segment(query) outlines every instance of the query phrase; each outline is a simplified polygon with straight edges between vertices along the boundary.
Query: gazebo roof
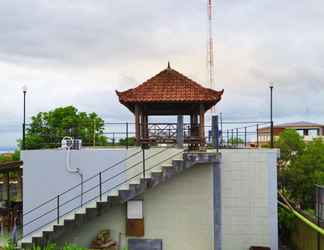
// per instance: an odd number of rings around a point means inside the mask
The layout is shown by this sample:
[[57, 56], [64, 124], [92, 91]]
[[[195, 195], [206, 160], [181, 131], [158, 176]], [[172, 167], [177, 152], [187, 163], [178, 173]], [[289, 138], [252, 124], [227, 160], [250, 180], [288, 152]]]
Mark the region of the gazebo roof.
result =
[[133, 113], [135, 104], [151, 104], [155, 105], [160, 104], [174, 104], [172, 105], [181, 104], [205, 104], [206, 108], [209, 109], [221, 100], [222, 95], [224, 91], [218, 91], [206, 88], [173, 69], [168, 64], [168, 68], [162, 71], [150, 79], [138, 86], [134, 88], [121, 92], [116, 91], [119, 98], [120, 102], [129, 108]]

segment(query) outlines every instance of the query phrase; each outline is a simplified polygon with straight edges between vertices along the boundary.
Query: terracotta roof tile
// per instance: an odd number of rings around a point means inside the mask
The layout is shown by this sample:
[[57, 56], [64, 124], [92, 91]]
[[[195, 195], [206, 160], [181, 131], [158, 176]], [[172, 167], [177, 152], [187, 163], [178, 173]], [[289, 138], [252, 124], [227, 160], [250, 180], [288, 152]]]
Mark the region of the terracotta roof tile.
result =
[[167, 68], [158, 74], [135, 88], [131, 89], [121, 92], [115, 91], [119, 97], [121, 103], [130, 103], [157, 102], [218, 102], [221, 98], [223, 91], [218, 91], [206, 88], [185, 76], [173, 69]]

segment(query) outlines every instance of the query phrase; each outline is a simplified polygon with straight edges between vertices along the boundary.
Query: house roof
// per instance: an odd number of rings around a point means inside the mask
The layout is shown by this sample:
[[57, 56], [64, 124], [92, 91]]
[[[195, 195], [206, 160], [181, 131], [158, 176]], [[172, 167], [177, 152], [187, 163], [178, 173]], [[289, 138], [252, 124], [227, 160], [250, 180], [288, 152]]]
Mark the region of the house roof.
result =
[[[324, 127], [324, 125], [322, 124], [315, 123], [303, 121], [301, 121], [297, 122], [285, 123], [275, 125], [274, 128], [282, 129], [287, 128], [319, 128]], [[263, 128], [258, 129], [260, 130], [266, 130], [271, 128], [269, 127], [265, 127]]]
[[162, 71], [150, 79], [136, 87], [122, 92], [115, 91], [117, 94], [121, 103], [125, 104], [130, 103], [212, 103], [213, 106], [220, 100], [224, 91], [217, 91], [212, 89], [206, 88], [173, 69], [168, 64], [168, 68]]
[[300, 122], [287, 123], [279, 124], [274, 127], [281, 128], [287, 128], [292, 127], [294, 128], [299, 127], [303, 128], [304, 127], [323, 127], [324, 125], [322, 124], [315, 123], [303, 121], [298, 121]]

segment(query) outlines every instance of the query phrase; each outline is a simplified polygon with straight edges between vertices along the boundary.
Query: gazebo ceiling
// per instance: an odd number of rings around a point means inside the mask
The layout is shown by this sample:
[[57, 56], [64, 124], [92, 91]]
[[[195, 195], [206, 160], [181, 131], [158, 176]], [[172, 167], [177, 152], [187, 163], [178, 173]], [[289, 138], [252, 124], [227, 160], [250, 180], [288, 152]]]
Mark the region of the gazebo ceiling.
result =
[[203, 87], [203, 86], [192, 80], [168, 66], [169, 67], [158, 74], [135, 88], [120, 92], [116, 91], [120, 102], [127, 107], [130, 111], [134, 113], [136, 104], [140, 105], [142, 111], [149, 115], [185, 115], [199, 112], [200, 104], [204, 104], [204, 109], [207, 110], [218, 103], [221, 99], [224, 91], [218, 91]]

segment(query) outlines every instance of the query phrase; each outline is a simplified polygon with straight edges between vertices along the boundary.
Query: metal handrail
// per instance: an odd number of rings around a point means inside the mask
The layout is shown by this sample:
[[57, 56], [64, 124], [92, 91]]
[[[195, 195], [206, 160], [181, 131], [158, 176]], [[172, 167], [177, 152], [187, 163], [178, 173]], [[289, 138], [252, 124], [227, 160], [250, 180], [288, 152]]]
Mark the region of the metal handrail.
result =
[[[141, 153], [142, 151], [140, 150], [131, 155], [126, 158], [115, 163], [101, 172], [102, 173], [103, 173], [116, 167], [122, 163], [128, 160]], [[93, 179], [99, 175], [99, 173], [88, 178], [81, 183], [75, 185], [70, 188], [59, 194], [57, 195], [61, 196], [69, 192]], [[54, 200], [58, 197], [56, 196], [44, 202], [32, 209], [31, 209], [23, 214], [23, 216], [24, 216], [36, 210]]]
[[[160, 154], [170, 149], [171, 148], [166, 148], [154, 154], [134, 164], [126, 169], [107, 179], [102, 181], [101, 177], [102, 173], [106, 172], [121, 163], [128, 160], [133, 157], [137, 155], [143, 151], [139, 151], [126, 158], [125, 159], [114, 164], [108, 168], [89, 178], [84, 182], [75, 186], [60, 194], [56, 196], [48, 201], [43, 203], [35, 208], [25, 213], [24, 216], [40, 208], [46, 204], [55, 200], [58, 199], [57, 206], [44, 213], [37, 217], [27, 222], [22, 225], [22, 229], [43, 217], [57, 210], [59, 215], [53, 220], [42, 225], [36, 229], [22, 236], [24, 238], [29, 235], [55, 221], [56, 219], [59, 223], [59, 219], [76, 209], [81, 207], [87, 204], [97, 198], [110, 191], [119, 186], [124, 184], [126, 182], [119, 183], [108, 191], [102, 192], [102, 185], [114, 179], [124, 173], [132, 169], [141, 164], [147, 160], [151, 159]], [[97, 188], [100, 187], [99, 195], [96, 196], [92, 199], [88, 200], [80, 206], [75, 207], [70, 211], [66, 213], [62, 214], [59, 213], [60, 208], [61, 208], [72, 201]], [[70, 199], [60, 204], [59, 201], [60, 197], [68, 192], [90, 180], [99, 176], [99, 183], [85, 191], [84, 191]], [[147, 170], [143, 169], [140, 173], [126, 180], [127, 182], [131, 179], [135, 178], [146, 171], [158, 166], [160, 164], [176, 156], [172, 154], [172, 156], [160, 162]], [[184, 151], [180, 151], [182, 152], [177, 152], [178, 155]]]

